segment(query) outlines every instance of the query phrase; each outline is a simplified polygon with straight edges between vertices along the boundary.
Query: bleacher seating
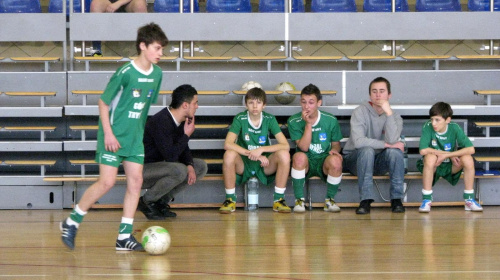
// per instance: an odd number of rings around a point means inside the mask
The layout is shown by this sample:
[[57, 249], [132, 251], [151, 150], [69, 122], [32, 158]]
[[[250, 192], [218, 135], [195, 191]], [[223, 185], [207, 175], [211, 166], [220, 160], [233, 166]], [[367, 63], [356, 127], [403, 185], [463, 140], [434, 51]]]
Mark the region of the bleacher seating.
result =
[[[50, 0], [48, 8], [49, 13], [62, 13], [63, 11], [63, 0]], [[81, 8], [81, 1], [83, 0], [73, 0], [73, 11], [76, 13], [80, 13], [82, 9]], [[91, 0], [84, 0], [85, 2], [85, 12], [90, 12], [90, 6]], [[65, 0], [68, 2], [66, 4], [67, 14], [69, 14], [69, 10], [70, 4], [69, 0]]]
[[311, 5], [311, 12], [355, 12], [357, 11], [356, 4], [354, 0], [312, 0]]
[[[363, 9], [364, 12], [391, 12], [392, 10], [392, 1], [390, 0], [364, 0]], [[395, 3], [395, 7], [396, 5], [395, 11], [400, 12], [409, 12], [409, 6], [407, 0], [396, 0]]]
[[206, 11], [210, 13], [250, 13], [252, 9], [251, 10], [251, 5], [250, 0], [206, 0]]
[[[468, 3], [468, 10], [471, 11], [490, 11], [490, 1], [488, 0], [469, 0]], [[494, 2], [494, 11], [499, 11], [500, 9], [500, 1], [496, 0]]]
[[0, 13], [40, 13], [41, 11], [41, 5], [39, 0], [3, 0], [1, 1], [0, 2]]
[[[283, 13], [285, 10], [285, 1], [283, 0], [260, 0], [259, 3], [259, 12], [272, 13]], [[293, 13], [300, 12], [304, 12], [305, 10], [303, 0], [293, 0], [292, 3], [292, 11]]]
[[[155, 12], [162, 13], [178, 13], [179, 11], [179, 5], [180, 1], [178, 0], [155, 0], [154, 2], [154, 6], [153, 8]], [[191, 0], [184, 0], [183, 3], [183, 12], [188, 14], [191, 10], [190, 4]], [[193, 0], [194, 4], [193, 7], [193, 11], [195, 12], [199, 12], [199, 5], [198, 0]]]
[[461, 7], [460, 2], [459, 0], [417, 0], [416, 3], [416, 11], [421, 12], [436, 12], [457, 11], [461, 11]]

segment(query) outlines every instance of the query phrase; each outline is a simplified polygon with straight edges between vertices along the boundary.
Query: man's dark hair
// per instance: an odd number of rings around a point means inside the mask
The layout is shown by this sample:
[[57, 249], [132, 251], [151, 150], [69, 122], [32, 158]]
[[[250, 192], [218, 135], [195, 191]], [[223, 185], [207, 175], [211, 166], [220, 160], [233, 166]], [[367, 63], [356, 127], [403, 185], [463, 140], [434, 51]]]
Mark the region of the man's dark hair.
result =
[[439, 116], [444, 117], [442, 118], [447, 119], [448, 117], [452, 117], [453, 113], [453, 111], [451, 107], [448, 103], [442, 102], [437, 102], [431, 107], [429, 111], [429, 115], [430, 117]]
[[264, 105], [266, 104], [267, 100], [265, 91], [260, 88], [255, 87], [249, 90], [248, 90], [245, 96], [245, 104], [246, 104], [248, 100], [251, 100], [256, 99], [262, 101]]
[[372, 84], [382, 82], [386, 83], [388, 93], [391, 94], [391, 85], [389, 81], [386, 78], [382, 77], [376, 77], [369, 85], [369, 96], [371, 93], [371, 88]]
[[308, 85], [302, 89], [301, 93], [301, 97], [303, 95], [315, 95], [318, 101], [322, 100], [322, 96], [320, 91], [318, 87], [316, 85], [310, 84]]
[[173, 91], [171, 103], [169, 107], [173, 109], [176, 109], [180, 107], [184, 102], [191, 103], [195, 95], [197, 95], [197, 92], [195, 88], [190, 85], [186, 84], [183, 85], [179, 86]]
[[140, 43], [144, 42], [146, 46], [156, 42], [162, 46], [166, 46], [169, 42], [167, 37], [163, 31], [160, 26], [152, 22], [148, 24], [139, 28], [138, 30], [136, 42], [136, 49], [138, 54], [141, 54]]

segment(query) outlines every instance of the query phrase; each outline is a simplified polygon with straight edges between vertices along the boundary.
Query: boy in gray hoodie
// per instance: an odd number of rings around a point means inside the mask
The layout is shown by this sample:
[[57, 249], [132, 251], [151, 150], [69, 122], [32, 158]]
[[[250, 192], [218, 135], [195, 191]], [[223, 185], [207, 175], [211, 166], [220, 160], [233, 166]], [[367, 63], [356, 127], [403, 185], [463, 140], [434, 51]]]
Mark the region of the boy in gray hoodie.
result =
[[360, 205], [356, 210], [356, 214], [370, 214], [371, 205], [375, 197], [373, 189], [373, 175], [383, 175], [389, 172], [390, 182], [391, 210], [395, 213], [404, 213], [405, 209], [402, 203], [404, 174], [404, 144], [399, 141], [403, 123], [401, 116], [392, 110], [389, 101], [391, 95], [390, 82], [381, 76], [371, 82], [369, 88], [370, 101], [359, 106], [352, 112], [350, 123], [350, 136], [343, 150], [345, 168], [353, 174], [358, 176], [358, 184], [361, 201]]

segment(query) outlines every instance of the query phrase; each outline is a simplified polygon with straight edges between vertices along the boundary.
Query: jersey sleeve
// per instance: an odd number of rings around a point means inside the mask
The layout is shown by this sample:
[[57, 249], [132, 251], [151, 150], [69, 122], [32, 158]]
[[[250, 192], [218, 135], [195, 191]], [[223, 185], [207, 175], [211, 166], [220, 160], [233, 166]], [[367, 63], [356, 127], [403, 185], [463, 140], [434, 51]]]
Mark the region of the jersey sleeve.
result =
[[229, 132], [232, 132], [236, 134], [236, 135], [240, 135], [242, 127], [241, 126], [241, 122], [238, 117], [240, 115], [238, 115], [233, 118], [233, 121], [229, 129]]
[[331, 122], [333, 123], [332, 127], [331, 136], [332, 134], [331, 141], [332, 142], [339, 142], [343, 137], [341, 133], [340, 127], [337, 119], [336, 118]]
[[465, 135], [464, 131], [457, 125], [457, 139], [458, 149], [463, 148], [469, 147], [473, 147], [473, 145], [469, 138]]
[[428, 129], [432, 129], [430, 126], [430, 122], [428, 121], [423, 125], [419, 145], [419, 150], [422, 150], [431, 147], [431, 131]]
[[303, 127], [301, 127], [301, 123], [300, 121], [298, 122], [294, 116], [293, 116], [288, 119], [288, 128], [290, 136], [290, 139], [293, 141], [299, 140], [302, 137], [303, 133]]
[[109, 105], [115, 97], [126, 84], [127, 83], [128, 75], [125, 73], [121, 73], [122, 69], [123, 68], [119, 68], [114, 74], [111, 78], [106, 87], [103, 94], [102, 94], [100, 99], [106, 104]]
[[159, 96], [160, 88], [161, 90], [162, 78], [163, 78], [161, 70], [160, 71], [159, 77], [158, 79], [158, 83], [156, 88], [154, 92], [154, 95], [151, 101], [151, 104], [155, 104], [157, 101]]
[[275, 116], [272, 116], [270, 123], [269, 129], [272, 134], [275, 135], [276, 135], [282, 132], [280, 127]]

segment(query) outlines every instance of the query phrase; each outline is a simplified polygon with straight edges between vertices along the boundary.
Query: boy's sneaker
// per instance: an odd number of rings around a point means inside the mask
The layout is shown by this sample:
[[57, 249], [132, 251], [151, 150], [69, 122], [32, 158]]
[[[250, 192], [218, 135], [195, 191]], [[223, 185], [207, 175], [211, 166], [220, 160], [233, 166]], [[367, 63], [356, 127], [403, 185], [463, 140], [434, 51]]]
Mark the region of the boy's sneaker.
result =
[[334, 200], [331, 198], [327, 198], [329, 199], [325, 199], [325, 202], [324, 211], [329, 212], [339, 212], [341, 211], [340, 207], [336, 205]]
[[233, 199], [229, 198], [224, 201], [222, 206], [219, 210], [221, 214], [228, 214], [234, 212], [236, 207], [236, 203], [231, 200]]
[[273, 207], [273, 211], [281, 213], [290, 213], [291, 211], [290, 207], [287, 206], [284, 199], [282, 198], [278, 199], [280, 200], [274, 202]]
[[103, 57], [103, 55], [101, 51], [99, 50], [96, 50], [92, 51], [90, 56], [95, 57]]
[[296, 199], [295, 203], [295, 207], [293, 209], [294, 212], [301, 212], [299, 213], [305, 212], [305, 201], [302, 199]]
[[468, 211], [480, 212], [484, 210], [483, 209], [481, 205], [473, 199], [468, 199], [466, 200], [465, 201], [465, 210]]
[[145, 251], [141, 244], [137, 241], [133, 235], [130, 235], [130, 237], [123, 240], [116, 240], [116, 250], [119, 251]]
[[423, 213], [427, 213], [431, 211], [431, 207], [432, 201], [427, 199], [424, 199], [419, 209], [419, 212]]
[[68, 225], [65, 220], [60, 223], [61, 237], [64, 244], [71, 250], [73, 250], [75, 246], [74, 239], [75, 241], [76, 234], [78, 229], [73, 225]]

